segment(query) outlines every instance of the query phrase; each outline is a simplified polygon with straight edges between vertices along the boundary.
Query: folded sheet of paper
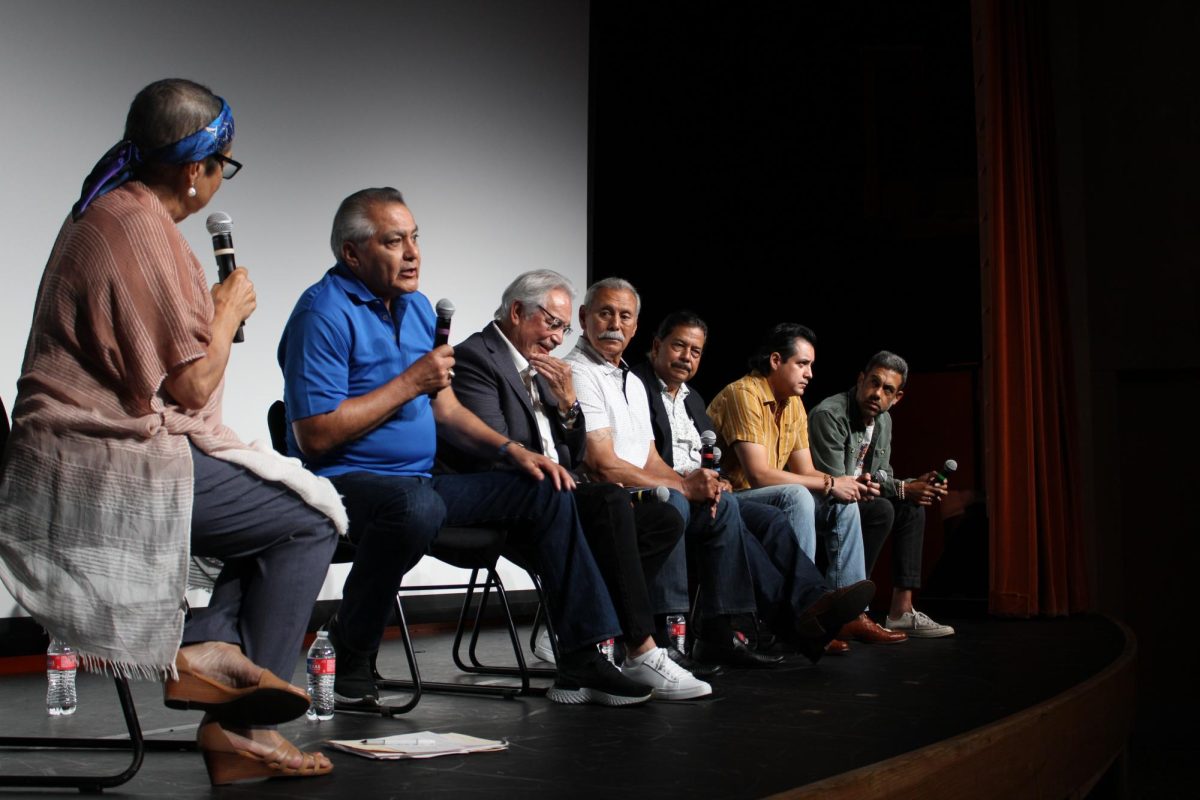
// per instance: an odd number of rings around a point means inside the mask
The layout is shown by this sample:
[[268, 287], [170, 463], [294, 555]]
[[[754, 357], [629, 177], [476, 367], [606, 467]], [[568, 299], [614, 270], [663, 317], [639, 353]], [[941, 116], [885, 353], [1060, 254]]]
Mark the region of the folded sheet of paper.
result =
[[428, 730], [380, 738], [341, 740], [329, 740], [326, 744], [331, 747], [371, 759], [386, 760], [417, 758], [429, 758], [446, 755], [507, 750], [507, 741], [488, 740], [457, 733], [435, 733]]

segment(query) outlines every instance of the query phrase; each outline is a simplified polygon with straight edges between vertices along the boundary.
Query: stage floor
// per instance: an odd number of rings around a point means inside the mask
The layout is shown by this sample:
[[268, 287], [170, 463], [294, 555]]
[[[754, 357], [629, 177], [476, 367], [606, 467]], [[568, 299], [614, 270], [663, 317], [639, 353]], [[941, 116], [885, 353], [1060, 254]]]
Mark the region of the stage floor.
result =
[[[391, 719], [344, 713], [325, 723], [292, 722], [281, 730], [304, 748], [316, 748], [323, 739], [376, 737], [423, 730], [450, 731], [510, 742], [506, 752], [380, 763], [330, 750], [335, 769], [331, 776], [309, 779], [279, 779], [222, 789], [227, 796], [331, 798], [513, 797], [532, 798], [613, 798], [617, 797], [758, 798], [792, 789], [921, 748], [1009, 716], [1074, 687], [1113, 663], [1125, 648], [1124, 630], [1105, 617], [1087, 616], [1058, 620], [1002, 621], [956, 607], [928, 604], [924, 608], [959, 631], [955, 637], [882, 646], [855, 645], [847, 656], [826, 658], [816, 667], [793, 655], [784, 667], [773, 671], [736, 671], [715, 680], [711, 699], [619, 709], [561, 706], [537, 697], [507, 700], [427, 693], [412, 713]], [[44, 710], [44, 676], [0, 676], [0, 697], [6, 735], [96, 736], [122, 733], [115, 692], [110, 679], [82, 674], [79, 685], [80, 711], [72, 718], [48, 719]], [[116, 796], [185, 799], [212, 796], [201, 758], [197, 753], [148, 753], [142, 769], [130, 782], [107, 792]], [[0, 752], [3, 773], [84, 770], [121, 763], [116, 754]], [[143, 728], [177, 738], [193, 736], [198, 715], [165, 709], [158, 684], [132, 684]], [[451, 677], [448, 633], [418, 637], [419, 661], [426, 680]], [[388, 675], [402, 672], [403, 652], [398, 639], [386, 641], [380, 665]], [[488, 632], [486, 653], [500, 655], [503, 642], [498, 632]], [[48, 793], [0, 789], [0, 796]], [[298, 663], [295, 680], [304, 678]]]

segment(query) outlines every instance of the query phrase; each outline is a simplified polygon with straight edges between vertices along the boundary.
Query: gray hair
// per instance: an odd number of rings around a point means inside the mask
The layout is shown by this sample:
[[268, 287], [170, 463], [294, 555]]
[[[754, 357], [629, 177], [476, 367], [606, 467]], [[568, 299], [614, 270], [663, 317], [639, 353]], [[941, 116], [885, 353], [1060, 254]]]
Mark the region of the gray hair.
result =
[[900, 356], [885, 350], [877, 353], [869, 360], [863, 370], [864, 375], [868, 374], [874, 368], [881, 368], [898, 373], [901, 377], [901, 384], [899, 388], [903, 389], [907, 382], [909, 368], [907, 362]]
[[368, 215], [369, 210], [376, 205], [392, 203], [407, 205], [400, 191], [392, 187], [366, 188], [350, 195], [341, 202], [335, 214], [330, 241], [331, 248], [338, 262], [342, 259], [342, 246], [346, 241], [360, 246], [376, 234], [376, 230]]
[[640, 317], [641, 303], [641, 298], [634, 286], [627, 280], [617, 277], [609, 277], [592, 284], [588, 289], [583, 300], [583, 307], [590, 309], [596, 293], [601, 290], [622, 291], [627, 291], [633, 294], [636, 302], [636, 312]]
[[506, 319], [513, 304], [518, 302], [531, 311], [535, 307], [543, 304], [548, 293], [559, 288], [569, 295], [569, 302], [573, 304], [575, 293], [572, 283], [564, 276], [554, 270], [542, 269], [528, 271], [517, 277], [503, 292], [501, 303], [494, 314], [494, 320], [500, 322]]
[[[222, 111], [222, 101], [207, 87], [186, 79], [175, 78], [159, 80], [144, 87], [135, 97], [128, 110], [123, 138], [133, 142], [144, 155], [159, 148], [175, 143], [204, 128]], [[164, 175], [179, 169], [179, 165], [164, 165], [156, 163], [141, 163], [134, 167], [135, 177], [150, 182], [158, 182]], [[212, 155], [204, 159], [206, 174], [211, 174], [219, 163]]]

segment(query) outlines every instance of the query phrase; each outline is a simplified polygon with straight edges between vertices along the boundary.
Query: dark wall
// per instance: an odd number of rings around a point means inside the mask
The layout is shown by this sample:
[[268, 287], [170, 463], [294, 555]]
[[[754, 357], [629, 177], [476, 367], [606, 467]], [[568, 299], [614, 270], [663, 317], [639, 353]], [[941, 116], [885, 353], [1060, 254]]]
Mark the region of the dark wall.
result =
[[743, 372], [748, 350], [770, 325], [785, 320], [806, 323], [818, 332], [816, 374], [808, 404], [846, 387], [870, 354], [883, 347], [903, 354], [917, 373], [981, 361], [973, 96], [969, 9], [966, 4], [890, 2], [788, 5], [761, 10], [694, 4], [592, 4], [591, 279], [617, 275], [634, 281], [645, 299], [640, 332], [626, 355], [641, 358], [658, 319], [677, 307], [692, 307], [711, 323], [708, 349], [696, 384], [708, 396]]
[[1167, 733], [1196, 714], [1192, 662], [1179, 654], [1195, 618], [1196, 544], [1200, 522], [1189, 506], [1194, 484], [1189, 453], [1194, 423], [1191, 405], [1200, 384], [1200, 282], [1196, 255], [1200, 250], [1200, 158], [1195, 154], [1200, 137], [1200, 62], [1194, 48], [1200, 33], [1200, 7], [1187, 1], [1140, 4], [1104, 1], [1052, 3], [1052, 36], [1060, 173], [1060, 210], [1064, 225], [1064, 253], [1070, 281], [1076, 364], [1074, 383], [1082, 432], [1083, 496], [1093, 559], [1093, 592], [1101, 608], [1119, 616], [1132, 626], [1139, 639], [1139, 732], [1160, 760], [1153, 769], [1182, 770], [1183, 741]]

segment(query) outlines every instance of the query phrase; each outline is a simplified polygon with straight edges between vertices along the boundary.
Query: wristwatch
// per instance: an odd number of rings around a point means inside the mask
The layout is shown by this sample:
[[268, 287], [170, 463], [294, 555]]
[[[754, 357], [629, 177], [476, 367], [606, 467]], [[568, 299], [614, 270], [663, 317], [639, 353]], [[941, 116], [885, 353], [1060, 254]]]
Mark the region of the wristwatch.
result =
[[580, 416], [582, 411], [579, 401], [575, 401], [566, 412], [559, 411], [559, 414], [566, 428], [573, 428]]

